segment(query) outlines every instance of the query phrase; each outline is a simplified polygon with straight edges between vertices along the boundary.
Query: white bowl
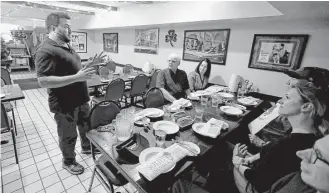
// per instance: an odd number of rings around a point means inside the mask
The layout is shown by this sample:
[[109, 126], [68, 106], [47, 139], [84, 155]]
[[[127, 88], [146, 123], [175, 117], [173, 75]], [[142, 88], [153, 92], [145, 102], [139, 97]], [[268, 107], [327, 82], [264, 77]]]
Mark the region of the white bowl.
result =
[[221, 106], [220, 109], [222, 111], [226, 114], [229, 115], [238, 116], [244, 113], [243, 112], [241, 109], [235, 107], [229, 106]]
[[153, 124], [154, 131], [155, 130], [162, 130], [166, 132], [166, 134], [174, 134], [178, 132], [179, 130], [179, 126], [176, 124], [172, 122], [168, 121], [158, 121]]

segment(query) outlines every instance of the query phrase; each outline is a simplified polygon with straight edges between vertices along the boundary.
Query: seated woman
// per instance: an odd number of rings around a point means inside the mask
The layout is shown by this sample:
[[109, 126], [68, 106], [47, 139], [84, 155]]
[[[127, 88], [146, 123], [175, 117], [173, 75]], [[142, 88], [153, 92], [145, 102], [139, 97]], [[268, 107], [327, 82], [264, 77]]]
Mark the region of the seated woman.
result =
[[172, 102], [177, 99], [181, 98], [185, 98], [186, 96], [190, 94], [190, 90], [189, 86], [186, 72], [182, 70], [178, 69], [178, 67], [180, 64], [181, 58], [176, 54], [171, 54], [168, 59], [168, 68], [160, 71], [157, 77], [157, 80], [156, 87], [160, 88], [163, 94], [165, 99], [171, 102]]
[[208, 84], [209, 78], [211, 71], [211, 61], [207, 58], [203, 60], [199, 62], [199, 63], [195, 70], [188, 75], [188, 79], [191, 92], [194, 92], [198, 90], [202, 90], [206, 88]]
[[[260, 131], [255, 135], [249, 135], [250, 141], [259, 148], [271, 142], [277, 142], [283, 138], [289, 135], [291, 131], [291, 126], [287, 118], [280, 115], [268, 124]], [[316, 86], [324, 90], [329, 90], [328, 86], [329, 84], [329, 72], [327, 69], [315, 67], [305, 67], [295, 71], [290, 71], [284, 72], [292, 78], [287, 83], [288, 86], [295, 83], [299, 80], [303, 79], [312, 82]], [[329, 114], [329, 108], [325, 113], [324, 118], [327, 118], [328, 120], [323, 122], [323, 123], [320, 127], [320, 129], [324, 130], [329, 128], [328, 126]], [[326, 102], [327, 107], [329, 105], [328, 98]], [[268, 110], [271, 110], [275, 107], [273, 107]]]
[[283, 98], [280, 103], [279, 114], [285, 116], [289, 121], [292, 126], [292, 131], [289, 136], [279, 141], [279, 143], [272, 143], [262, 148], [260, 153], [246, 158], [246, 146], [237, 144], [233, 152], [234, 176], [236, 185], [240, 192], [251, 192], [255, 190], [259, 192], [263, 192], [269, 189], [272, 184], [280, 178], [288, 174], [300, 170], [300, 160], [296, 155], [297, 151], [312, 147], [316, 139], [323, 135], [318, 128], [322, 122], [324, 113], [326, 109], [325, 100], [326, 100], [326, 96], [325, 92], [317, 87], [315, 87], [313, 83], [306, 80], [300, 80], [291, 87]]

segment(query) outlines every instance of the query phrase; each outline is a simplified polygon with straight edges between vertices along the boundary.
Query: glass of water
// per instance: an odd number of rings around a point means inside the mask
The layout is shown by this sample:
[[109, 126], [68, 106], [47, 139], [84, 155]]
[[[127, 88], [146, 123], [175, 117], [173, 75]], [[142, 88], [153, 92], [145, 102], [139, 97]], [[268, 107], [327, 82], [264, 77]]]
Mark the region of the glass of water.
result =
[[211, 96], [212, 102], [212, 107], [213, 107], [217, 108], [219, 103], [219, 99], [217, 95], [213, 95]]
[[203, 95], [202, 97], [201, 95], [201, 105], [207, 106], [205, 105], [207, 105], [208, 97], [207, 95]]
[[162, 147], [164, 144], [166, 136], [166, 132], [163, 130], [155, 130], [155, 134], [156, 144], [157, 147]]
[[195, 107], [195, 118], [198, 119], [202, 120], [202, 119], [204, 112], [204, 108], [200, 106], [196, 106], [198, 107]]

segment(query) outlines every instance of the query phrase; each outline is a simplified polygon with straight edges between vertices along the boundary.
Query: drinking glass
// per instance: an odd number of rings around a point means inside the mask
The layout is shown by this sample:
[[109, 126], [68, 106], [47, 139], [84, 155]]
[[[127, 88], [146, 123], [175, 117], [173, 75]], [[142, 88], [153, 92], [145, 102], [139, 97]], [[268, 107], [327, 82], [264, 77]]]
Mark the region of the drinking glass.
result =
[[106, 67], [101, 67], [99, 71], [100, 79], [102, 82], [106, 82], [109, 81], [109, 73], [110, 75], [109, 71], [111, 71]]
[[213, 95], [211, 96], [212, 100], [212, 107], [216, 107], [214, 108], [218, 107], [219, 101], [219, 99], [217, 95]]
[[170, 117], [170, 112], [171, 114], [170, 109], [170, 105], [164, 105], [163, 108], [165, 118], [166, 117]]
[[157, 147], [162, 147], [164, 144], [166, 136], [166, 132], [162, 130], [155, 130], [155, 134], [156, 144]]
[[198, 106], [196, 107], [195, 108], [195, 117], [198, 119], [202, 120], [202, 119], [204, 112], [204, 108], [199, 106]]
[[207, 106], [205, 105], [207, 105], [208, 97], [207, 95], [203, 95], [202, 97], [201, 95], [201, 105]]
[[131, 134], [131, 126], [129, 122], [125, 121], [120, 121], [118, 122], [118, 120], [116, 123], [116, 127], [115, 134], [119, 142], [120, 141], [122, 142], [128, 140], [130, 138]]

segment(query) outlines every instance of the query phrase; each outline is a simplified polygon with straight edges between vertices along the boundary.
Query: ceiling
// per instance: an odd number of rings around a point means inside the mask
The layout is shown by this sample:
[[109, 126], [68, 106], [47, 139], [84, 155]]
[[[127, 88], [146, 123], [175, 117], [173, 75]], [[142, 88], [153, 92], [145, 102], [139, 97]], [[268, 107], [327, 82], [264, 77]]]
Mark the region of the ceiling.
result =
[[[36, 6], [21, 6], [12, 2], [1, 1], [1, 23], [12, 23], [29, 25], [31, 26], [40, 25], [44, 26], [44, 18], [50, 13], [54, 11], [53, 6], [63, 8], [67, 10], [71, 10], [70, 15], [73, 19], [82, 19], [89, 16], [83, 13], [88, 12], [99, 13], [113, 11], [108, 9], [111, 7], [115, 7], [119, 13], [121, 9], [130, 8], [143, 9], [161, 3], [174, 3], [167, 1], [70, 1], [26, 1], [29, 2], [39, 4]], [[325, 2], [316, 1], [318, 2], [298, 1], [268, 1], [271, 5], [283, 14], [283, 16], [274, 17], [277, 18], [295, 19], [314, 18], [329, 19], [329, 2]], [[40, 8], [40, 6], [49, 6], [49, 9]]]

